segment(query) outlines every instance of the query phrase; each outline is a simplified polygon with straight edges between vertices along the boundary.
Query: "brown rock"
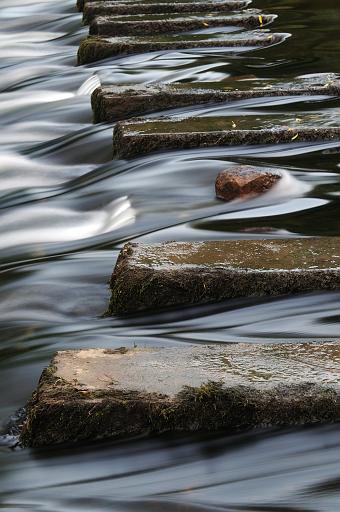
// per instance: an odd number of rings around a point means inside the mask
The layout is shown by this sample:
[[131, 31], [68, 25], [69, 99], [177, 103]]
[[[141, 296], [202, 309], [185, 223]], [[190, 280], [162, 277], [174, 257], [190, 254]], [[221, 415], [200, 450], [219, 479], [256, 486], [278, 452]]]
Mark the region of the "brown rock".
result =
[[281, 177], [281, 174], [268, 170], [245, 165], [236, 165], [220, 172], [216, 178], [215, 187], [217, 198], [221, 199], [225, 201], [230, 201], [235, 199], [255, 196], [266, 192], [276, 184]]

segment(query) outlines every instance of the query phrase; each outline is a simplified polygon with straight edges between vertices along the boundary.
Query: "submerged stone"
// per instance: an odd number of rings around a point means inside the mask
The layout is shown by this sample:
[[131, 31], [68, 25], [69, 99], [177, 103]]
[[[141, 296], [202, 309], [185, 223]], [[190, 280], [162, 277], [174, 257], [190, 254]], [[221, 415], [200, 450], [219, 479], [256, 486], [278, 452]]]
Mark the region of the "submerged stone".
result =
[[257, 427], [297, 425], [340, 421], [339, 387], [340, 383], [340, 343], [269, 344], [268, 345], [250, 344], [237, 344], [166, 348], [144, 348], [109, 350], [99, 349], [59, 352], [42, 375], [37, 390], [27, 408], [27, 418], [22, 431], [21, 442], [26, 446], [40, 446], [81, 441], [141, 435], [153, 435], [166, 432], [202, 432], [223, 431], [228, 433]]
[[116, 1], [109, 1], [87, 2], [84, 7], [83, 18], [84, 23], [90, 23], [96, 16], [130, 15], [145, 14], [171, 14], [175, 12], [179, 13], [216, 12], [231, 12], [229, 11], [244, 9], [251, 2], [232, 2], [225, 0], [212, 1], [208, 3], [201, 0], [178, 1], [174, 3], [165, 3], [169, 0], [164, 0], [164, 3], [156, 0], [152, 2], [148, 1], [137, 2], [133, 0]]
[[244, 145], [256, 145], [305, 142], [340, 142], [340, 127], [315, 127], [298, 123], [297, 127], [285, 127], [285, 120], [282, 116], [266, 118], [243, 116], [239, 118], [215, 117], [204, 117], [183, 119], [179, 118], [164, 118], [148, 120], [119, 121], [116, 125], [113, 132], [113, 158], [131, 158], [159, 150], [163, 151], [181, 149], [204, 148]]
[[147, 16], [143, 15], [136, 16], [103, 16], [94, 18], [90, 25], [90, 34], [102, 36], [137, 36], [162, 34], [211, 28], [212, 27], [226, 27], [231, 26], [250, 28], [255, 28], [267, 25], [272, 22], [277, 17], [274, 15], [266, 15], [250, 14], [246, 13], [227, 16], [223, 16], [213, 13], [202, 15], [192, 13], [184, 18], [183, 15], [151, 15]]
[[306, 96], [309, 101], [313, 97], [321, 97], [328, 98], [340, 95], [340, 84], [337, 80], [320, 84], [304, 80], [283, 84], [274, 85], [266, 87], [243, 90], [235, 89], [231, 91], [227, 84], [220, 83], [210, 84], [173, 84], [165, 85], [159, 84], [114, 86], [104, 86], [96, 89], [92, 96], [92, 106], [94, 114], [94, 122], [111, 122], [133, 116], [137, 116], [172, 108], [183, 107], [193, 105], [213, 103], [220, 103], [255, 98], [299, 96]]
[[124, 54], [131, 54], [158, 51], [214, 48], [223, 48], [226, 52], [241, 48], [254, 49], [261, 47], [267, 47], [284, 41], [290, 34], [280, 33], [269, 33], [264, 29], [238, 34], [229, 34], [225, 37], [221, 38], [207, 38], [196, 35], [182, 35], [181, 37], [168, 35], [143, 37], [111, 37], [91, 36], [81, 41], [78, 52], [78, 65], [90, 63], [99, 60]]
[[133, 243], [126, 244], [119, 257], [111, 279], [111, 299], [108, 310], [111, 315], [138, 311], [148, 309], [152, 310], [181, 305], [192, 305], [220, 301], [229, 298], [289, 294], [322, 290], [340, 290], [340, 237], [326, 237], [315, 239], [237, 240], [194, 242], [170, 242], [150, 245]]
[[243, 165], [235, 165], [219, 173], [216, 179], [215, 186], [215, 192], [217, 197], [225, 201], [230, 201], [239, 198], [247, 198], [262, 194], [269, 190], [281, 179], [281, 175], [277, 172], [273, 170], [268, 170], [251, 166]]

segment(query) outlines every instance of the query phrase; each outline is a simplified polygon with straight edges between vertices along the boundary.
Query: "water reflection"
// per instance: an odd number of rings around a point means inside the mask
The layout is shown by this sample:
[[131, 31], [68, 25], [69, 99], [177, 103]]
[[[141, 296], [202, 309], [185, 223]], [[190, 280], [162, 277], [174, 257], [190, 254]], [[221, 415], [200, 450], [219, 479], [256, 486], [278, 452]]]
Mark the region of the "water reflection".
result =
[[29, 452], [4, 455], [8, 462], [6, 471], [1, 473], [7, 490], [3, 495], [3, 506], [18, 510], [76, 511], [81, 510], [141, 511], [160, 510], [168, 512], [188, 511], [273, 512], [283, 511], [304, 512], [336, 510], [339, 499], [339, 460], [340, 439], [337, 427], [325, 427], [294, 432], [276, 431], [213, 439], [189, 438], [183, 441], [172, 439], [160, 439], [153, 441], [138, 441], [120, 445], [105, 444], [95, 448], [87, 447], [85, 454], [83, 448], [70, 452], [33, 453]]

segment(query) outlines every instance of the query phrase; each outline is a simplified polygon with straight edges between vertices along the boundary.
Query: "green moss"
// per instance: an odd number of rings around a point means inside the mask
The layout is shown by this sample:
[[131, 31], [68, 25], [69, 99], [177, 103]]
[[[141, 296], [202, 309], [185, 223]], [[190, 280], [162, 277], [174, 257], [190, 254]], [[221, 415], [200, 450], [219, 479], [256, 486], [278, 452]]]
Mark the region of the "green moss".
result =
[[38, 387], [27, 407], [27, 418], [22, 431], [21, 441], [24, 446], [40, 446], [100, 439], [155, 434], [166, 432], [187, 432], [236, 431], [268, 424], [279, 425], [300, 424], [338, 420], [340, 415], [336, 390], [309, 384], [263, 389], [246, 386], [225, 387], [220, 381], [208, 381], [197, 387], [186, 386], [177, 395], [170, 397], [166, 395], [121, 389], [110, 389], [94, 391], [84, 390], [59, 378], [53, 360], [51, 366], [44, 371]]

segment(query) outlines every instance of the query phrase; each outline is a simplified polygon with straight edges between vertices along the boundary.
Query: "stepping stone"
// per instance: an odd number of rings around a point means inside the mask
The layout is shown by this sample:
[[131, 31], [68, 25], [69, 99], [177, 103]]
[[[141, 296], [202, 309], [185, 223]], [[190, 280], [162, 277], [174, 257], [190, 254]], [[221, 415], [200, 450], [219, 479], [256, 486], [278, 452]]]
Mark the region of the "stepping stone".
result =
[[110, 282], [112, 295], [108, 310], [109, 315], [134, 312], [147, 309], [154, 310], [174, 306], [193, 305], [214, 302], [236, 297], [267, 296], [326, 290], [340, 290], [340, 237], [261, 240], [241, 240], [190, 242], [170, 242], [151, 245], [132, 243], [125, 245], [119, 257]]
[[121, 2], [117, 1], [109, 1], [87, 2], [84, 7], [83, 18], [84, 23], [90, 23], [95, 17], [100, 16], [125, 15], [150, 14], [172, 14], [175, 12], [179, 13], [212, 12], [229, 12], [246, 8], [250, 2], [232, 2], [223, 0], [219, 1], [206, 2], [200, 1], [180, 1], [172, 3], [163, 3], [157, 0], [145, 3], [144, 1], [139, 2], [134, 0], [122, 0]]
[[159, 15], [111, 16], [103, 16], [94, 18], [90, 25], [90, 34], [101, 36], [137, 36], [163, 34], [205, 29], [215, 27], [230, 27], [259, 28], [274, 22], [276, 15], [261, 15], [248, 13], [226, 16], [222, 16], [215, 13], [207, 14], [196, 14], [192, 13], [184, 17], [181, 14], [177, 15]]
[[[115, 1], [91, 0], [77, 0], [77, 6], [79, 11], [88, 10], [86, 11], [91, 13], [92, 9], [97, 9], [97, 12], [101, 14], [103, 13], [105, 14], [116, 4], [129, 4], [133, 5], [146, 4], [153, 5], [167, 3], [170, 1], [168, 0], [120, 0]], [[228, 10], [239, 10], [244, 8], [248, 6], [251, 2], [251, 0], [221, 0], [221, 4], [223, 2]], [[171, 4], [173, 8], [170, 12], [174, 12], [175, 5], [177, 10], [177, 4], [190, 3], [193, 1], [191, 0], [174, 0]], [[197, 3], [206, 3], [202, 0], [196, 0]], [[135, 10], [134, 13], [138, 13]]]
[[36, 447], [48, 445], [98, 439], [157, 434], [167, 432], [204, 432], [223, 431], [227, 433], [259, 427], [313, 424], [340, 421], [339, 387], [340, 383], [340, 343], [306, 343], [301, 344], [236, 344], [166, 348], [122, 349], [114, 350], [96, 349], [59, 352], [42, 375], [37, 390], [27, 408], [27, 417], [21, 436], [22, 445]]
[[253, 49], [266, 47], [283, 42], [290, 35], [282, 33], [268, 33], [265, 28], [256, 31], [252, 31], [235, 34], [229, 34], [224, 38], [216, 38], [212, 37], [209, 39], [196, 35], [184, 35], [180, 38], [170, 35], [142, 37], [116, 37], [108, 38], [97, 36], [91, 36], [81, 41], [78, 53], [78, 64], [80, 65], [94, 62], [103, 59], [123, 55], [156, 51], [177, 50], [193, 49], [222, 48], [227, 52], [241, 51], [243, 49]]
[[282, 175], [273, 169], [259, 168], [247, 165], [234, 165], [227, 169], [220, 172], [217, 177], [215, 183], [215, 189], [216, 197], [224, 201], [231, 201], [237, 199], [247, 199], [264, 193], [270, 190], [281, 179]]
[[309, 101], [313, 96], [325, 98], [340, 96], [340, 81], [320, 84], [305, 80], [300, 82], [289, 82], [285, 84], [274, 85], [270, 87], [245, 90], [227, 90], [227, 85], [218, 83], [203, 85], [192, 84], [150, 85], [106, 86], [95, 89], [92, 98], [92, 106], [94, 113], [94, 122], [113, 122], [120, 119], [147, 114], [167, 109], [203, 104], [216, 103], [227, 103], [231, 101], [257, 98], [289, 96], [308, 96]]
[[[222, 117], [206, 117], [182, 119], [178, 118], [166, 118], [162, 119], [121, 121], [116, 124], [113, 133], [113, 157], [122, 159], [131, 158], [160, 150], [164, 151], [169, 150], [247, 145], [262, 145], [282, 143], [340, 141], [340, 127], [334, 127], [330, 128], [302, 126], [291, 128], [284, 125], [284, 118], [275, 117], [260, 119], [250, 119], [250, 116], [228, 118]], [[263, 125], [269, 125], [269, 128], [262, 128]]]

